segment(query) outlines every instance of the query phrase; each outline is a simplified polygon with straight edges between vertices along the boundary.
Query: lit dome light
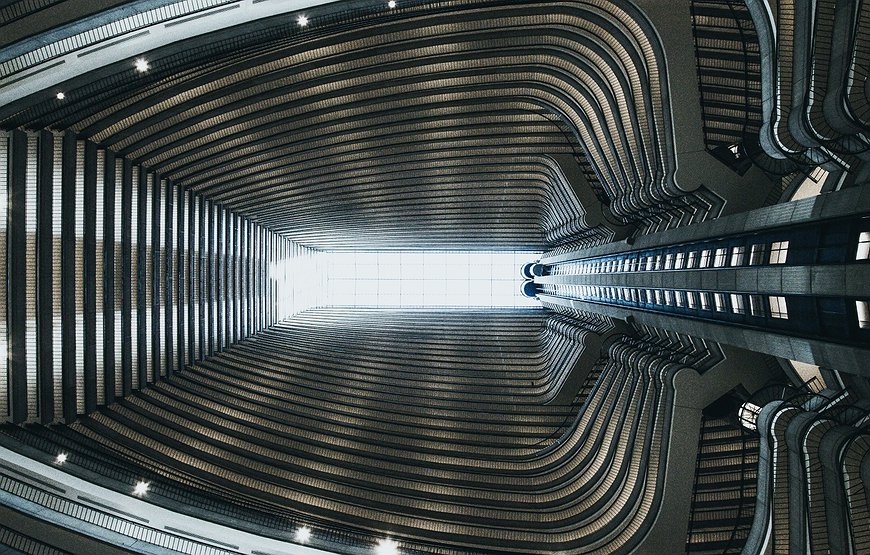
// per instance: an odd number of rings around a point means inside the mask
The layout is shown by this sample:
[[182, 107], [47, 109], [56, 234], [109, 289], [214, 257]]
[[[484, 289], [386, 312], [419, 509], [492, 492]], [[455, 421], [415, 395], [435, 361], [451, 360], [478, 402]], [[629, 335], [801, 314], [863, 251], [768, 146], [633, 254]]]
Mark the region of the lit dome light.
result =
[[309, 22], [309, 20], [307, 16], [303, 15], [299, 15], [297, 18], [297, 22], [300, 27], [306, 27]]
[[61, 92], [57, 92], [56, 97], [59, 100], [64, 100], [65, 98], [65, 93]]
[[304, 544], [308, 542], [310, 539], [312, 531], [308, 526], [302, 526], [297, 528], [295, 532], [295, 538], [296, 542]]
[[135, 60], [134, 65], [136, 70], [141, 73], [147, 72], [150, 68], [149, 62], [143, 58], [139, 58]]
[[378, 541], [378, 544], [375, 550], [376, 555], [398, 555], [399, 551], [399, 544], [395, 541], [391, 539], [387, 538]]
[[389, 0], [387, 4], [390, 9], [392, 9], [396, 8], [397, 4], [398, 3], [394, 0]]
[[55, 460], [56, 464], [60, 465], [66, 462], [67, 458], [67, 454], [62, 452], [58, 454]]
[[140, 496], [145, 495], [148, 491], [149, 487], [149, 483], [143, 481], [139, 481], [135, 486], [133, 491], [133, 495]]

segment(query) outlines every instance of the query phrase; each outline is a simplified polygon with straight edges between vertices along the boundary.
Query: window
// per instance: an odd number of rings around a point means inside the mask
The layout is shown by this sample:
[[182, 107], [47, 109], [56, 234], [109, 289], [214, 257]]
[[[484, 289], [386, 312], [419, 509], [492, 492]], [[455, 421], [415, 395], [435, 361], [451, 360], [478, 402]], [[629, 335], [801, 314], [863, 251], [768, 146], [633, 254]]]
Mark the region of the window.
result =
[[740, 294], [730, 294], [731, 305], [732, 311], [736, 314], [746, 314], [744, 296]]
[[688, 308], [693, 309], [697, 308], [697, 300], [696, 293], [691, 291], [687, 291], [686, 294], [687, 300], [687, 304]]
[[784, 264], [786, 261], [789, 245], [789, 241], [784, 241], [780, 242], [774, 242], [771, 244], [771, 248], [769, 260], [770, 264]]
[[664, 269], [669, 270], [673, 269], [674, 257], [674, 253], [670, 253], [666, 255], [664, 266]]
[[684, 268], [685, 260], [685, 253], [681, 252], [680, 252], [676, 254], [675, 264], [674, 268], [679, 270]]
[[750, 430], [757, 430], [757, 418], [763, 408], [750, 402], [745, 402], [738, 410], [738, 416], [741, 426]]
[[702, 310], [710, 310], [710, 296], [708, 292], [699, 292], [700, 300], [700, 306]]
[[751, 247], [749, 264], [754, 266], [763, 264], [764, 257], [765, 253], [765, 246], [762, 244], [753, 244]]
[[725, 312], [726, 309], [725, 304], [725, 293], [714, 293], [715, 310], [718, 312]]
[[651, 271], [653, 270], [654, 258], [653, 256], [648, 256], [646, 259], [646, 263], [645, 270], [647, 271]]
[[741, 246], [736, 246], [732, 248], [730, 266], [739, 266], [743, 265], [744, 261], [745, 253], [745, 247]]
[[714, 267], [724, 267], [726, 263], [728, 248], [716, 248], [715, 254]]
[[857, 316], [859, 328], [864, 329], [870, 329], [870, 302], [866, 301], [862, 301], [858, 300], [856, 303]]
[[655, 303], [659, 305], [663, 304], [662, 303], [662, 294], [661, 290], [655, 290], [654, 294], [655, 298]]
[[663, 259], [662, 255], [656, 255], [655, 260], [655, 270], [662, 270], [663, 264]]
[[664, 293], [665, 304], [669, 306], [673, 306], [674, 302], [673, 301], [673, 291], [669, 290], [665, 290]]
[[764, 316], [765, 313], [764, 308], [763, 299], [761, 295], [750, 295], [750, 308], [752, 316]]
[[688, 258], [686, 268], [688, 269], [692, 269], [697, 267], [697, 255], [698, 255], [697, 251], [693, 251], [688, 254]]
[[788, 314], [785, 296], [769, 296], [769, 300], [771, 312], [771, 316], [774, 318], [784, 319], [788, 319]]
[[649, 304], [653, 304], [653, 293], [652, 291], [647, 289], [648, 290], [645, 290], [646, 303]]
[[856, 260], [866, 260], [870, 259], [870, 231], [864, 231], [859, 234], [858, 248], [856, 254]]
[[675, 303], [677, 307], [683, 307], [685, 304], [685, 293], [682, 291], [677, 291], [674, 293], [675, 297]]
[[710, 249], [706, 249], [701, 252], [700, 262], [699, 263], [699, 268], [708, 268], [710, 264], [712, 251]]

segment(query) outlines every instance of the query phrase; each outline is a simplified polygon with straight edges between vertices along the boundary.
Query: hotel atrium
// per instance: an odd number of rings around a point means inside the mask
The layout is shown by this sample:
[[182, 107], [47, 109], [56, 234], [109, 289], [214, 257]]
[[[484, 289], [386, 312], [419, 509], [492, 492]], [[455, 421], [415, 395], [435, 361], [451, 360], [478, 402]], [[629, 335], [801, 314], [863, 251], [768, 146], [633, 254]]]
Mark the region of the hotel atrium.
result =
[[0, 553], [20, 554], [370, 555], [870, 553], [870, 200], [870, 7], [865, 0], [339, 0], [0, 0], [0, 328], [0, 531]]

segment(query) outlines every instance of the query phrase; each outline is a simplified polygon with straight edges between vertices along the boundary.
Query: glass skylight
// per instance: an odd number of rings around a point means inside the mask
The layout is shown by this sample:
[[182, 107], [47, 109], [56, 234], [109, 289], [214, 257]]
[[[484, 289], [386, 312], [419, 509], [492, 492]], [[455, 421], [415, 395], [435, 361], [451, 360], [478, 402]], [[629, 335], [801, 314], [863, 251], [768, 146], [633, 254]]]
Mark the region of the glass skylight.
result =
[[523, 280], [520, 275], [521, 265], [539, 258], [539, 254], [528, 252], [431, 251], [353, 251], [318, 253], [325, 259], [321, 264], [326, 270], [326, 289], [323, 304], [330, 306], [409, 307], [540, 307], [539, 301], [522, 296], [520, 289]]

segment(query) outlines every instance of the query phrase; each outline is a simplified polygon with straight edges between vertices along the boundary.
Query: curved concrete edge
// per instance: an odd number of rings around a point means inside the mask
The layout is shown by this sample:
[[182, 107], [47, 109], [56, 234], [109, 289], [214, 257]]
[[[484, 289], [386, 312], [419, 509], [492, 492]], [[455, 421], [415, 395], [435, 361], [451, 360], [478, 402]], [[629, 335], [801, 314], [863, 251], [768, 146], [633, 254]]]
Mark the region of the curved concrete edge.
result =
[[[158, 23], [68, 53], [60, 57], [51, 59], [28, 69], [24, 75], [16, 73], [0, 80], [0, 105], [7, 105], [39, 92], [54, 88], [59, 84], [84, 74], [121, 61], [130, 60], [147, 52], [167, 45], [231, 27], [332, 3], [328, 0], [242, 0], [237, 4], [232, 4], [232, 10], [227, 6], [219, 6], [192, 15]], [[100, 55], [88, 55], [98, 51]]]
[[731, 348], [724, 348], [725, 359], [702, 374], [698, 374], [694, 369], [685, 367], [677, 371], [673, 379], [674, 403], [669, 429], [668, 450], [662, 501], [655, 520], [649, 532], [634, 553], [643, 554], [684, 553], [692, 501], [702, 410], [711, 403], [738, 385], [743, 383], [748, 389], [760, 387], [769, 377], [766, 373], [757, 371], [764, 366], [750, 363], [752, 357], [758, 357], [757, 353]]
[[583, 334], [580, 348], [581, 352], [574, 362], [573, 366], [564, 376], [558, 385], [555, 395], [545, 404], [560, 405], [566, 405], [571, 403], [592, 369], [607, 352], [609, 348], [618, 337], [628, 334], [630, 330], [627, 325], [622, 322], [616, 322], [615, 328], [604, 334], [600, 334], [590, 331]]
[[[221, 549], [226, 548], [219, 543], [211, 544], [209, 538], [231, 538], [236, 552], [251, 555], [331, 555], [331, 552], [260, 536], [165, 509], [137, 498], [117, 492], [81, 479], [64, 472], [57, 467], [21, 455], [4, 447], [0, 447], [0, 474], [14, 474], [14, 478], [25, 481], [35, 487], [64, 498], [74, 503], [91, 507], [104, 513], [142, 525], [143, 518], [147, 527], [169, 535], [186, 539]], [[125, 548], [147, 553], [152, 552], [140, 541], [54, 511], [4, 492], [1, 503], [33, 517], [73, 531], [84, 536], [95, 537], [105, 542]], [[185, 531], [186, 536], [171, 530]]]
[[549, 156], [559, 169], [567, 190], [573, 194], [584, 213], [577, 218], [586, 229], [603, 228], [610, 237], [610, 241], [620, 241], [631, 233], [631, 226], [625, 226], [614, 223], [617, 219], [610, 211], [608, 207], [604, 206], [594, 194], [591, 186], [574, 158], [568, 154], [554, 154]]
[[662, 464], [665, 474], [661, 491], [661, 500], [654, 519], [646, 534], [632, 553], [652, 555], [666, 553], [684, 553], [690, 512], [695, 467], [702, 408], [699, 394], [702, 390], [702, 378], [693, 368], [684, 367], [677, 370], [672, 378], [673, 396], [673, 405], [667, 427], [667, 455], [666, 464]]
[[[770, 553], [772, 549], [772, 512], [771, 507], [773, 479], [773, 455], [775, 438], [769, 433], [761, 433], [759, 444], [759, 457], [757, 483], [757, 495], [756, 506], [752, 525], [743, 552], [760, 555]], [[783, 401], [774, 401], [764, 406], [755, 421], [759, 430], [770, 430], [773, 421], [779, 413]]]
[[[823, 435], [819, 444], [819, 460], [822, 466], [822, 477], [824, 488], [826, 522], [833, 554], [841, 555], [857, 552], [852, 544], [852, 538], [849, 513], [850, 502], [844, 486], [844, 478], [857, 482], [860, 476], [847, 477], [843, 464], [843, 458], [851, 443], [857, 436], [859, 432], [852, 426], [839, 425], [831, 428]], [[857, 508], [858, 511], [868, 511], [866, 506]]]
[[773, 184], [757, 167], [742, 177], [716, 160], [701, 146], [705, 144], [695, 49], [693, 40], [691, 0], [664, 2], [657, 0], [634, 0], [640, 9], [647, 17], [656, 31], [658, 41], [663, 51], [664, 68], [661, 72], [666, 85], [662, 87], [666, 112], [670, 119], [674, 165], [673, 175], [664, 177], [676, 189], [687, 195], [705, 188], [724, 200], [723, 214], [737, 213], [762, 200]]

